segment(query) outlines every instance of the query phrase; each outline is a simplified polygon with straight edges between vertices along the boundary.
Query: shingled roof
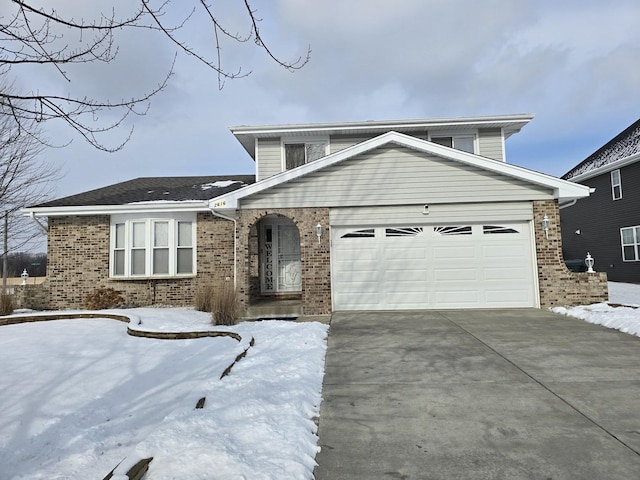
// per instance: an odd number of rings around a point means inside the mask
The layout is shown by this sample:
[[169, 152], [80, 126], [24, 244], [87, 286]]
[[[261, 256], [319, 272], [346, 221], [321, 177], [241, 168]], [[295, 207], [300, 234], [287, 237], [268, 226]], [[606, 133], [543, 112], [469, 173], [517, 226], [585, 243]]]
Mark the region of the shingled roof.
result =
[[200, 176], [178, 177], [143, 177], [43, 203], [29, 208], [47, 207], [121, 205], [143, 202], [171, 201], [175, 202], [188, 201], [205, 201], [235, 190], [255, 182], [255, 175], [234, 175], [230, 176]]
[[639, 119], [575, 167], [560, 178], [568, 180], [574, 177], [581, 175], [614, 162], [631, 156], [640, 153], [640, 119]]

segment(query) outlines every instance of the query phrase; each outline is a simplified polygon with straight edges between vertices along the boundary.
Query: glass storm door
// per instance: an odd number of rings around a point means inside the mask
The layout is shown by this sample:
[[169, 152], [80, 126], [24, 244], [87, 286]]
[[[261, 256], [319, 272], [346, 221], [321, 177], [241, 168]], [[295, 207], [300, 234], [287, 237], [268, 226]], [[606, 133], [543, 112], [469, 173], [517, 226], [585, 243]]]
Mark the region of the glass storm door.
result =
[[296, 226], [290, 223], [275, 222], [262, 224], [261, 247], [261, 281], [262, 293], [301, 292], [301, 264], [299, 232]]

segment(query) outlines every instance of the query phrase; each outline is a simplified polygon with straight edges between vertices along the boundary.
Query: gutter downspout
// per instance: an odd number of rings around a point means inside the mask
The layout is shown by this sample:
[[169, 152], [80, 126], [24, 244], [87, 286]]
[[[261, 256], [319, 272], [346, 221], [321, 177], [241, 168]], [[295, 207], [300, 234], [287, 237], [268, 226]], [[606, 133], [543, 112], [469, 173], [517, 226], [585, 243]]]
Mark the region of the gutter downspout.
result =
[[35, 214], [35, 212], [30, 212], [30, 216], [33, 221], [38, 225], [43, 232], [43, 233], [48, 234], [48, 229], [43, 225], [42, 225], [36, 217]]
[[234, 258], [233, 274], [234, 280], [234, 290], [237, 289], [237, 219], [222, 214], [218, 212], [213, 209], [210, 209], [211, 213], [215, 216], [219, 217], [226, 220], [232, 221], [234, 224], [234, 250], [233, 254]]
[[[561, 209], [573, 206], [574, 205], [577, 203], [578, 199], [573, 199], [573, 200], [564, 204], [559, 205], [559, 209]], [[589, 193], [592, 194], [596, 191], [596, 188], [595, 187], [591, 187]]]
[[560, 210], [565, 208], [570, 207], [576, 204], [577, 203], [577, 199], [575, 199], [569, 202], [564, 204], [560, 204], [559, 207]]

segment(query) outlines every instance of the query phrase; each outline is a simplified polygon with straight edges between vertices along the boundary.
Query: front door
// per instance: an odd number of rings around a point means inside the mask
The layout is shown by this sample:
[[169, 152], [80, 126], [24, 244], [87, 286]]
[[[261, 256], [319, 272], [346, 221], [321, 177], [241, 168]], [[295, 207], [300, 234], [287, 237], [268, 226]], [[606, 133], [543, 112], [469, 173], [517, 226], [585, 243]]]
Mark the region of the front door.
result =
[[268, 218], [261, 221], [260, 245], [260, 265], [261, 289], [263, 294], [272, 294], [301, 291], [301, 264], [299, 231], [292, 221], [285, 219], [272, 219]]

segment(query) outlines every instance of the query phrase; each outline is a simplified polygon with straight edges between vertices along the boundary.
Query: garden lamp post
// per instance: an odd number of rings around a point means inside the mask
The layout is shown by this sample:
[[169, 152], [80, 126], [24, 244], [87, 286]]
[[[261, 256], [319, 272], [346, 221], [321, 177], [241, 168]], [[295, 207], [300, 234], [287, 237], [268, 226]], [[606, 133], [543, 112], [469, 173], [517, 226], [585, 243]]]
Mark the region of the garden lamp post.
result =
[[594, 272], [593, 267], [595, 262], [594, 259], [590, 254], [588, 251], [585, 261], [585, 265], [587, 266], [587, 272], [590, 273], [595, 273], [595, 270]]

